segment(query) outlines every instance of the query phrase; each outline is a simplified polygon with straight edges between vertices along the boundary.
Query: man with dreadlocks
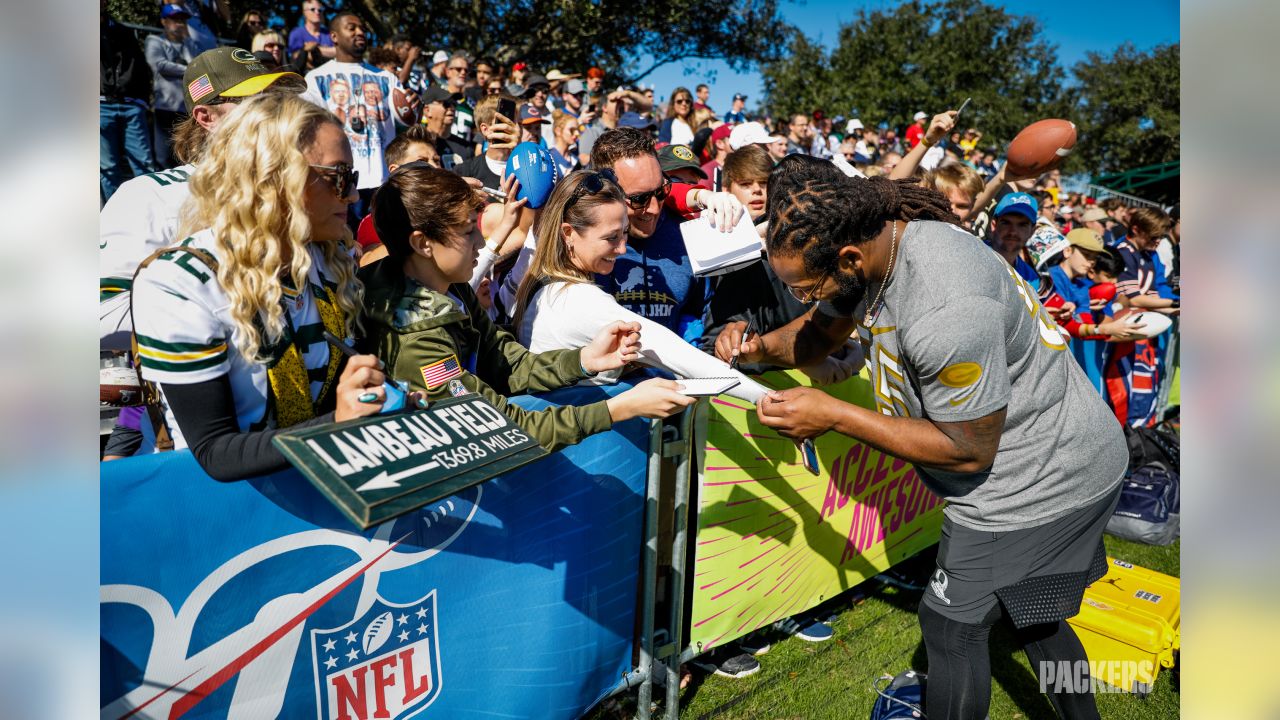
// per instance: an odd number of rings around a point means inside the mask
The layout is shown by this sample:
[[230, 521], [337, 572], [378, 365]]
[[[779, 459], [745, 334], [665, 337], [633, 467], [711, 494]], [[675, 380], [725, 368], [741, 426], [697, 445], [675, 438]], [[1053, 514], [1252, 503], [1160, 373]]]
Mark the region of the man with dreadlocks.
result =
[[[838, 345], [857, 327], [874, 383], [876, 411], [839, 401], [816, 389], [803, 387], [772, 393], [757, 404], [760, 421], [792, 438], [809, 438], [833, 430], [912, 463], [930, 489], [947, 501], [937, 568], [918, 611], [929, 662], [925, 711], [931, 719], [984, 719], [990, 702], [989, 632], [993, 624], [1008, 614], [1036, 671], [1086, 667], [1084, 650], [1065, 619], [1077, 613], [1085, 586], [1106, 573], [1102, 531], [1117, 499], [1128, 456], [1121, 429], [1072, 357], [1066, 341], [1029, 286], [1001, 258], [960, 227], [944, 196], [907, 180], [845, 178], [799, 168], [769, 187], [768, 260], [778, 276], [802, 302], [820, 301], [803, 316], [784, 327], [742, 343], [743, 323], [729, 323], [716, 343], [718, 356], [794, 367], [809, 364]], [[1086, 673], [1049, 696], [1062, 718], [1098, 718]]]

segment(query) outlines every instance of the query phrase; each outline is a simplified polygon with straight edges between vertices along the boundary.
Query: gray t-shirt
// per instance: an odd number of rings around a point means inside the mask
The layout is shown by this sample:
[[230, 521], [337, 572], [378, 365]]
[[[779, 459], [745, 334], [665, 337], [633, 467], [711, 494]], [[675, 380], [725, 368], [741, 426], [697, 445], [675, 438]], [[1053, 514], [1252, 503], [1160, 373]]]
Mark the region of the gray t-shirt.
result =
[[577, 151], [579, 155], [583, 155], [590, 156], [595, 143], [602, 135], [610, 129], [604, 126], [601, 121], [598, 119], [583, 129], [578, 139], [578, 147]]
[[[950, 504], [945, 512], [956, 523], [976, 530], [1007, 531], [1042, 525], [1098, 499], [1117, 485], [1127, 466], [1128, 454], [1122, 428], [1067, 349], [1067, 340], [1031, 290], [999, 256], [966, 231], [947, 223], [920, 221], [909, 223], [899, 242], [896, 261], [879, 315], [870, 329], [859, 326], [879, 412], [951, 423], [976, 419], [1008, 406], [1006, 419], [993, 467], [982, 473], [955, 473], [917, 465], [922, 481]], [[873, 287], [854, 316], [860, 321], [877, 288]], [[818, 309], [834, 317], [839, 314], [824, 302]]]

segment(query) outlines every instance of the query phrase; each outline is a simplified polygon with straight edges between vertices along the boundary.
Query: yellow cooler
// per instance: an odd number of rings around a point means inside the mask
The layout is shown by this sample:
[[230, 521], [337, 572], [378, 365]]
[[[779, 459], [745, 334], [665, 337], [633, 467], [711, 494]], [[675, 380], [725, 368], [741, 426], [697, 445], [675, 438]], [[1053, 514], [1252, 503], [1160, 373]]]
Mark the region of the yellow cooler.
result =
[[1086, 588], [1080, 613], [1069, 620], [1086, 650], [1095, 678], [1124, 691], [1140, 694], [1149, 693], [1161, 668], [1173, 668], [1180, 645], [1180, 579], [1108, 557], [1108, 575]]

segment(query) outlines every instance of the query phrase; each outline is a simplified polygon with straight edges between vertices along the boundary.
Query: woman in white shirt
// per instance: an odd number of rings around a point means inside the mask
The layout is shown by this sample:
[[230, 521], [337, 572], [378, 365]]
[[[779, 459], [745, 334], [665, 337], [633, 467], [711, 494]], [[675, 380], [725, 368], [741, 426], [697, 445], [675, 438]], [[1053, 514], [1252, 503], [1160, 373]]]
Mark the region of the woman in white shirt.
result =
[[659, 142], [664, 142], [675, 145], [692, 145], [695, 131], [693, 120], [693, 96], [687, 88], [677, 87], [672, 94], [668, 109], [667, 118], [663, 120], [659, 130]]
[[[557, 183], [535, 226], [537, 243], [532, 262], [517, 291], [513, 326], [520, 341], [535, 352], [582, 346], [584, 337], [588, 343], [601, 328], [617, 320], [640, 323], [642, 343], [640, 362], [689, 378], [722, 377], [736, 379], [739, 384], [726, 393], [754, 404], [768, 389], [729, 367], [726, 363], [695, 348], [664, 327], [619, 306], [612, 297], [594, 284], [594, 275], [611, 273], [615, 260], [625, 253], [628, 227], [627, 210], [622, 191], [608, 173], [578, 171]], [[602, 372], [600, 378], [614, 380], [621, 372], [616, 370], [609, 378]]]

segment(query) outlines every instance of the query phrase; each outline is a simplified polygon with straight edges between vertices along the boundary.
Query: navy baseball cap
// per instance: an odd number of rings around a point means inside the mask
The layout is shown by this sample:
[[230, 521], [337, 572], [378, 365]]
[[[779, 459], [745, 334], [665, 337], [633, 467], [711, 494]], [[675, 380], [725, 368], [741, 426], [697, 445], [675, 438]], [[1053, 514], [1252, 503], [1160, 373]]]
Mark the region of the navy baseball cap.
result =
[[1017, 192], [1006, 195], [997, 205], [994, 212], [996, 217], [1015, 212], [1023, 215], [1033, 222], [1037, 219], [1039, 207], [1034, 197], [1026, 193]]
[[536, 123], [550, 124], [551, 120], [548, 117], [549, 113], [541, 110], [529, 102], [520, 106], [519, 113], [519, 124], [538, 124]]
[[164, 19], [179, 16], [187, 18], [191, 17], [189, 10], [182, 5], [174, 4], [166, 4], [162, 6], [160, 18]]
[[748, 95], [741, 93], [735, 93], [732, 99], [736, 101], [737, 100], [742, 100], [744, 101], [748, 99]]
[[619, 127], [631, 128], [645, 130], [651, 130], [656, 128], [656, 124], [650, 120], [646, 120], [637, 113], [633, 112], [625, 112], [619, 119], [617, 123]]

